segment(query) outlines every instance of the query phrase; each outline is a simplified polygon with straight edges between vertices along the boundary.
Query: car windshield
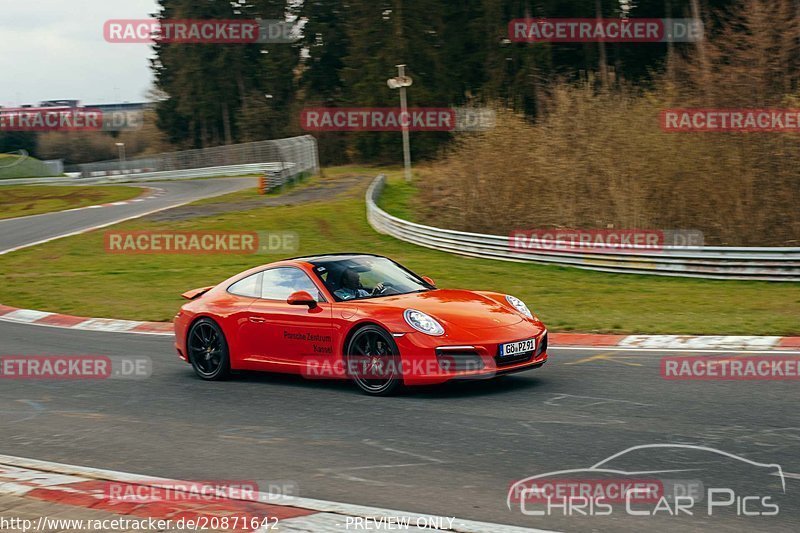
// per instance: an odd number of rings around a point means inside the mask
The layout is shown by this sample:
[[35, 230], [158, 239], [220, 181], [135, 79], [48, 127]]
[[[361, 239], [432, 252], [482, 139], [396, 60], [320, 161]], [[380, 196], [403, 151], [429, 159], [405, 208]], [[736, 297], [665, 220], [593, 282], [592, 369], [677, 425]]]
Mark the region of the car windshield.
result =
[[337, 301], [345, 301], [357, 299], [363, 299], [431, 290], [433, 287], [409, 270], [386, 258], [369, 256], [349, 256], [341, 258], [331, 257], [312, 261], [316, 275], [320, 278]]

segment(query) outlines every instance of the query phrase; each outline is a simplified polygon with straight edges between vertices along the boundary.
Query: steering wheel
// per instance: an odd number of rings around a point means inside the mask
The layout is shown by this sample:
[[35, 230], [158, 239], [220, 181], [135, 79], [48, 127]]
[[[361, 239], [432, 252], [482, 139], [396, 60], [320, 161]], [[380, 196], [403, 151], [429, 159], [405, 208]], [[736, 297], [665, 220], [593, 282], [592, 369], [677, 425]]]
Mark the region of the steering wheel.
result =
[[373, 289], [373, 294], [382, 294], [389, 288], [393, 288], [393, 284], [389, 282], [382, 282], [380, 283], [381, 287], [379, 291], [378, 289], [376, 293], [377, 285], [375, 289]]

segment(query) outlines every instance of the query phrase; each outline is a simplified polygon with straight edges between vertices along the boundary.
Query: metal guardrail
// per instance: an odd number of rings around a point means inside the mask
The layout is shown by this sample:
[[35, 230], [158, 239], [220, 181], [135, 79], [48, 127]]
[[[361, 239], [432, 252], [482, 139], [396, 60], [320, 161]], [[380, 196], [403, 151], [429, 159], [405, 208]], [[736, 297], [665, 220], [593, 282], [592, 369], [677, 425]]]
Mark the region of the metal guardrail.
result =
[[432, 227], [404, 220], [389, 214], [376, 205], [385, 185], [385, 175], [380, 175], [371, 184], [366, 194], [367, 217], [370, 224], [375, 230], [407, 242], [434, 249], [469, 256], [508, 261], [544, 263], [605, 272], [735, 280], [800, 281], [800, 247], [737, 247], [666, 246], [660, 250], [612, 252], [606, 249], [594, 251], [566, 251], [570, 243], [562, 243], [558, 250], [517, 251], [513, 249], [509, 236], [479, 234]]
[[292, 163], [257, 163], [259, 164], [239, 165], [170, 171], [124, 174], [112, 174], [88, 178], [74, 177], [20, 178], [0, 180], [0, 185], [62, 184], [79, 185], [101, 184], [181, 180], [229, 176], [240, 176], [258, 174], [266, 174], [272, 182], [278, 185], [290, 180], [304, 171], [293, 171], [296, 166]]
[[138, 182], [191, 179], [228, 176], [239, 176], [265, 173], [271, 176], [280, 176], [286, 178], [294, 173], [290, 171], [298, 166], [293, 163], [256, 163], [254, 164], [237, 165], [154, 172], [145, 172], [129, 174], [120, 174], [88, 178], [77, 178], [76, 181], [82, 183], [97, 183]]
[[318, 156], [316, 139], [309, 135], [289, 138], [268, 140], [157, 154], [125, 159], [118, 159], [77, 165], [82, 177], [86, 178], [110, 175], [147, 173], [207, 168], [230, 167], [242, 165], [272, 162], [281, 163], [292, 163], [296, 166], [305, 167], [300, 171], [318, 171]]
[[[119, 160], [81, 165], [81, 175], [77, 177], [16, 178], [0, 180], [0, 185], [53, 184], [98, 184], [173, 180], [256, 174], [264, 174], [273, 188], [282, 185], [301, 175], [318, 173], [319, 169], [317, 142], [311, 135], [285, 139], [280, 139], [172, 153], [125, 161]], [[193, 166], [214, 161], [228, 161], [228, 164], [211, 166]], [[168, 168], [187, 164], [189, 168]]]

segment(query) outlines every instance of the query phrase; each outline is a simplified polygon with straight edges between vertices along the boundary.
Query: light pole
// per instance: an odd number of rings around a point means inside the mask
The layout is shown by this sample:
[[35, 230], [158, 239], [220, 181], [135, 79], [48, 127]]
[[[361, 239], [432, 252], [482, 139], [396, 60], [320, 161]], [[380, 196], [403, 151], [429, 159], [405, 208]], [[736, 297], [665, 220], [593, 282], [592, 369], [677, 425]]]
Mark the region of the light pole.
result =
[[392, 89], [400, 89], [401, 113], [401, 124], [403, 141], [404, 157], [404, 174], [406, 182], [411, 180], [411, 164], [410, 147], [407, 111], [407, 103], [406, 88], [412, 85], [413, 81], [410, 77], [405, 76], [405, 64], [396, 65], [398, 69], [398, 76], [387, 80], [388, 86]]
[[125, 143], [121, 142], [114, 143], [118, 148], [119, 152], [120, 168], [122, 174], [126, 173], [125, 172], [125, 164], [126, 160], [125, 153]]

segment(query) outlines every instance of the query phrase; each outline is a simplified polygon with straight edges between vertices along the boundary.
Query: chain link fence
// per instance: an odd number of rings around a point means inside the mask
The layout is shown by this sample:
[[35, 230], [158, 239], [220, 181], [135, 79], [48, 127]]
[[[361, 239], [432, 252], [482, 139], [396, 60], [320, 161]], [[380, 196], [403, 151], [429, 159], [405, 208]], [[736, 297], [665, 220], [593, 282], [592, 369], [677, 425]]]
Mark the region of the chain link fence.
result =
[[317, 173], [319, 169], [317, 142], [311, 135], [290, 138], [261, 141], [166, 153], [126, 159], [122, 153], [119, 159], [77, 165], [81, 178], [109, 176], [147, 174], [209, 168], [240, 167], [247, 165], [268, 164], [268, 172], [272, 178], [282, 181], [303, 173]]

